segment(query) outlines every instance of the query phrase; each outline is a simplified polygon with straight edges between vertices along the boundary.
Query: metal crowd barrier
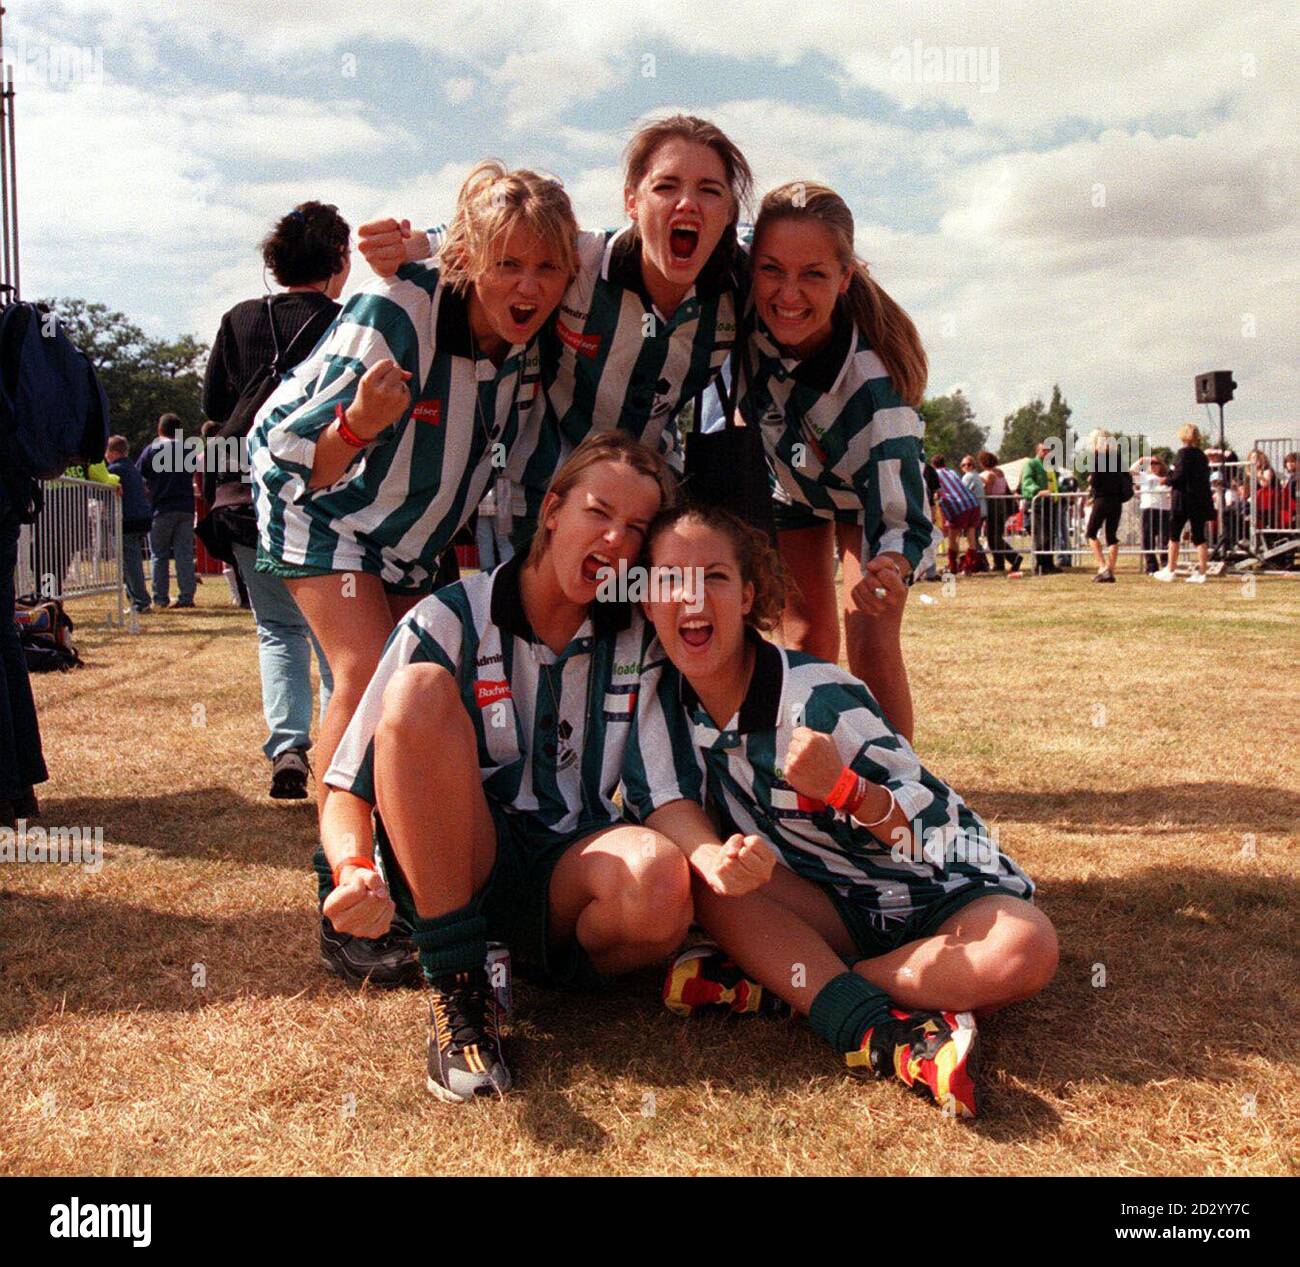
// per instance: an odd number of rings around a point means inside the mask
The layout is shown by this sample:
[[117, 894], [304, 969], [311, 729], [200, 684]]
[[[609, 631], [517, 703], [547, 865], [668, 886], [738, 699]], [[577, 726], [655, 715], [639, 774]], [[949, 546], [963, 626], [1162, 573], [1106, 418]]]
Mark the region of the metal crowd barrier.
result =
[[55, 598], [63, 600], [101, 594], [115, 595], [116, 611], [112, 623], [124, 627], [126, 607], [122, 553], [122, 501], [116, 487], [81, 479], [65, 477], [43, 483], [44, 506], [35, 523], [21, 526], [15, 579], [17, 597], [32, 600]]
[[[1237, 569], [1288, 570], [1300, 553], [1300, 508], [1295, 478], [1285, 471], [1285, 457], [1300, 448], [1297, 440], [1259, 441], [1250, 459], [1229, 464], [1211, 463], [1212, 487], [1218, 519], [1207, 527], [1212, 556]], [[985, 560], [995, 565], [1000, 555], [1006, 565], [1019, 555], [1025, 568], [1041, 561], [1091, 562], [1093, 555], [1085, 534], [1091, 500], [1086, 492], [1048, 493], [1032, 500], [1017, 495], [987, 496], [978, 538]], [[1166, 559], [1170, 489], [1157, 506], [1155, 497], [1144, 497], [1136, 475], [1134, 496], [1123, 505], [1117, 532], [1120, 556], [1138, 558], [1148, 571], [1162, 565]], [[1190, 526], [1182, 535], [1183, 546], [1190, 546]], [[959, 548], [965, 553], [968, 534], [960, 535]]]

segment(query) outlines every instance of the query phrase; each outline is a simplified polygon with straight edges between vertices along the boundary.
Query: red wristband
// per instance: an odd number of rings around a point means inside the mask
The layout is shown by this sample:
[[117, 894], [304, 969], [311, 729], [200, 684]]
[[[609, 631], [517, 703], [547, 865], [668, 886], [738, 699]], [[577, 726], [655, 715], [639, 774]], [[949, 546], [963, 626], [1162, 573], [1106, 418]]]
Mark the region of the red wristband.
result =
[[359, 856], [352, 856], [344, 859], [332, 868], [332, 875], [334, 886], [338, 887], [340, 882], [339, 875], [342, 869], [348, 866], [359, 867], [373, 872], [377, 870], [372, 859]]
[[351, 447], [358, 449], [365, 447], [369, 441], [357, 435], [348, 425], [345, 415], [345, 406], [341, 403], [337, 403], [335, 411], [335, 419], [338, 425], [340, 438]]
[[853, 796], [857, 789], [858, 775], [846, 765], [826, 798], [826, 804], [838, 811], [843, 812], [846, 802]]
[[868, 783], [862, 776], [858, 776], [855, 788], [843, 806], [842, 812], [849, 817], [854, 816], [865, 800], [868, 789]]

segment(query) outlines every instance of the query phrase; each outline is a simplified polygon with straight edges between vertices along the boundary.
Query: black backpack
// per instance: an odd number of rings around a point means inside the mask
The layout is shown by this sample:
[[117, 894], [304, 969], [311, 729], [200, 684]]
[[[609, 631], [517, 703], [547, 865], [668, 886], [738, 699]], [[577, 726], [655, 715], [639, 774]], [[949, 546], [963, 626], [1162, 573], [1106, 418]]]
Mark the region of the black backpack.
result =
[[[296, 367], [333, 322], [337, 308], [323, 308], [308, 318], [282, 349], [274, 317], [273, 297], [268, 296], [265, 304], [274, 352], [272, 360], [259, 368], [245, 384], [230, 415], [213, 438], [223, 441], [236, 438], [243, 453], [243, 443], [262, 407], [280, 384], [283, 374]], [[243, 476], [242, 462], [226, 463], [221, 470], [209, 470], [205, 461], [203, 489], [209, 508], [207, 515], [196, 525], [196, 533], [210, 554], [227, 563], [234, 563], [233, 546], [256, 547], [257, 529], [250, 482]], [[228, 452], [228, 445], [215, 446], [218, 453]]]
[[1133, 478], [1130, 472], [1125, 471], [1120, 473], [1120, 499], [1121, 504], [1128, 502], [1134, 497], [1134, 483]]
[[20, 643], [29, 672], [65, 671], [83, 666], [83, 662], [70, 638], [74, 625], [60, 600], [43, 600], [33, 604], [20, 601], [16, 603], [14, 620], [18, 630]]

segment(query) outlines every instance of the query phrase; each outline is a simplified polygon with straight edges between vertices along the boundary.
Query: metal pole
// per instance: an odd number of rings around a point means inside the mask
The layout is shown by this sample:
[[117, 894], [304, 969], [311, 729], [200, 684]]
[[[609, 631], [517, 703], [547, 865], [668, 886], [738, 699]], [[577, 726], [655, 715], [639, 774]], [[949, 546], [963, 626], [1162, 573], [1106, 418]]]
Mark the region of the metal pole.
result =
[[[9, 64], [5, 60], [0, 75], [0, 224], [2, 228], [2, 242], [0, 246], [0, 303], [7, 303], [13, 298], [10, 235], [10, 212], [9, 163], [8, 158], [9, 140], [7, 124], [13, 91]], [[4, 7], [0, 4], [0, 60], [4, 59], [3, 22]]]
[[12, 298], [18, 300], [21, 293], [20, 278], [18, 204], [16, 166], [15, 123], [15, 90], [13, 84], [12, 67], [6, 67], [7, 142], [9, 166], [8, 178], [11, 196], [12, 276]]

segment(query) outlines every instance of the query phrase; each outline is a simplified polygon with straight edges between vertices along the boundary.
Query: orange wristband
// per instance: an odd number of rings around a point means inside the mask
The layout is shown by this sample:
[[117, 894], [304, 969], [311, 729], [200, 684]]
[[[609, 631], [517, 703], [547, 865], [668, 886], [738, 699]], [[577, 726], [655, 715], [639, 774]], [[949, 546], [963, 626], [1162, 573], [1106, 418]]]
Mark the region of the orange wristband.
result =
[[351, 856], [343, 860], [331, 869], [334, 886], [339, 887], [339, 874], [344, 867], [350, 866], [362, 868], [373, 872], [377, 870], [372, 859], [359, 856]]

